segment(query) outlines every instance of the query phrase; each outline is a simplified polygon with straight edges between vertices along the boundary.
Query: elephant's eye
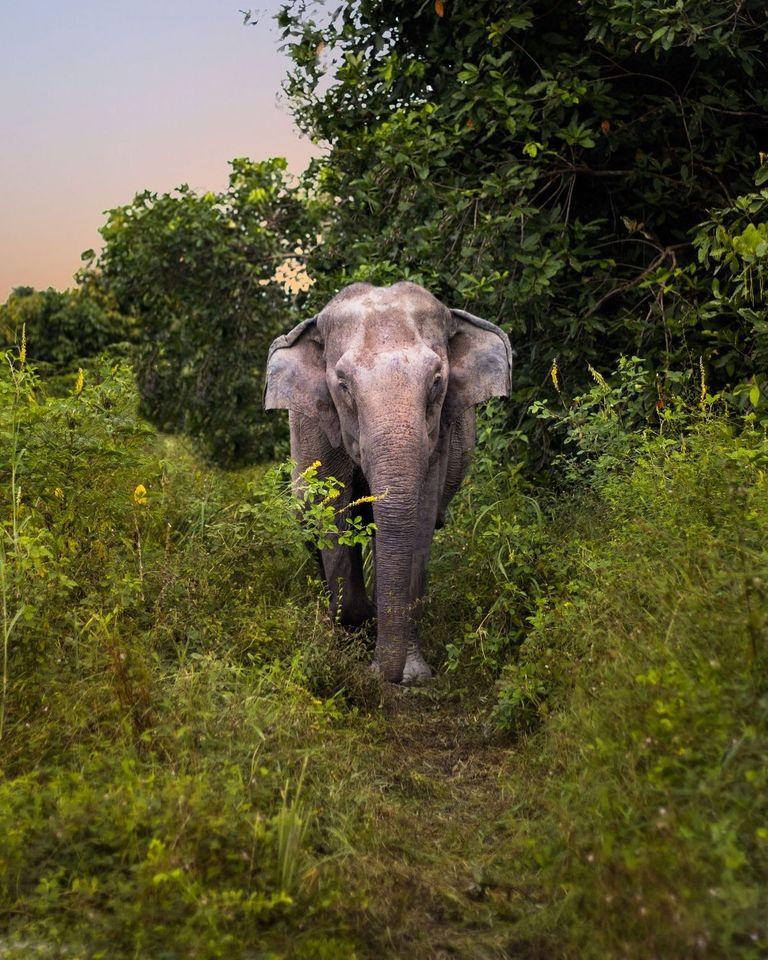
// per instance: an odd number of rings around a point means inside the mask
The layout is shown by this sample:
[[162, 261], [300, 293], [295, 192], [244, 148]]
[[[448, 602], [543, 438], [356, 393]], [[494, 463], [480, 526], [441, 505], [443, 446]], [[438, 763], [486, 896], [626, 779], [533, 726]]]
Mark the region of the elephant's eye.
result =
[[430, 388], [428, 396], [428, 403], [432, 404], [436, 401], [440, 393], [442, 384], [442, 377], [439, 373], [435, 378]]
[[343, 397], [346, 404], [353, 412], [355, 408], [355, 403], [348, 384], [340, 378], [338, 380], [338, 388]]

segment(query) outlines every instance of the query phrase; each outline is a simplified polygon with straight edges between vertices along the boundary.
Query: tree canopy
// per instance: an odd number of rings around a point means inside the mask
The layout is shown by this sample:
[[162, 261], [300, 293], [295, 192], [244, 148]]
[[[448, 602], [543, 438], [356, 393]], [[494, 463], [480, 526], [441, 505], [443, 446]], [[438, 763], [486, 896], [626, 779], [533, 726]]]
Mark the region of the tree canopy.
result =
[[30, 287], [16, 287], [6, 302], [0, 306], [0, 348], [6, 348], [24, 339], [27, 355], [43, 368], [48, 368], [54, 373], [66, 372], [84, 360], [122, 341], [130, 340], [135, 332], [127, 318], [119, 313], [113, 298], [97, 276], [92, 274], [80, 287], [65, 291], [50, 289], [38, 291]]

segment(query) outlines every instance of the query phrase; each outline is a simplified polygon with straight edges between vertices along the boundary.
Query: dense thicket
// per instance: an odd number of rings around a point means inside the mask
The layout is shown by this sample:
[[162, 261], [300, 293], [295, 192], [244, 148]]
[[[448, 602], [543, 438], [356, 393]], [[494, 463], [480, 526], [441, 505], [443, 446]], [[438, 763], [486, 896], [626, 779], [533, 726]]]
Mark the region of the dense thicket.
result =
[[[697, 367], [702, 356], [714, 386], [736, 385], [763, 371], [766, 358], [766, 318], [752, 280], [768, 252], [765, 244], [765, 192], [740, 202], [768, 172], [762, 164], [768, 131], [768, 67], [764, 58], [768, 13], [760, 1], [699, 3], [599, 0], [580, 3], [424, 2], [357, 0], [341, 5], [330, 18], [312, 19], [321, 6], [287, 3], [280, 17], [295, 66], [287, 85], [300, 125], [330, 151], [315, 167], [316, 181], [336, 199], [324, 239], [310, 260], [317, 302], [356, 278], [388, 283], [405, 276], [423, 283], [452, 305], [468, 307], [505, 326], [518, 350], [515, 418], [529, 431], [537, 427], [526, 411], [555, 357], [566, 390], [580, 387], [588, 365], [613, 368], [620, 355], [639, 354], [659, 372]], [[714, 227], [697, 227], [712, 217], [728, 226], [710, 246]], [[707, 248], [712, 260], [700, 267], [696, 246]], [[714, 284], [712, 268], [729, 261]]]

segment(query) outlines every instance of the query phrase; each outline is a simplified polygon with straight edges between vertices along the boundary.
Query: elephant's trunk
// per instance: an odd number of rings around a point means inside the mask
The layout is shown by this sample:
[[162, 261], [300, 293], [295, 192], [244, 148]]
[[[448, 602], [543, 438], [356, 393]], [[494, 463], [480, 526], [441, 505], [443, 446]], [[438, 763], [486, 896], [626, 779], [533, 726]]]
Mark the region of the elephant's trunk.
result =
[[373, 493], [383, 496], [372, 505], [376, 526], [376, 592], [378, 627], [376, 658], [381, 677], [389, 682], [399, 682], [402, 678], [408, 649], [416, 642], [416, 604], [420, 601], [424, 560], [420, 555], [420, 545], [424, 539], [420, 527], [420, 504], [427, 464], [427, 440], [425, 427], [417, 423], [400, 424], [394, 429], [377, 430], [369, 447], [371, 453], [366, 471]]

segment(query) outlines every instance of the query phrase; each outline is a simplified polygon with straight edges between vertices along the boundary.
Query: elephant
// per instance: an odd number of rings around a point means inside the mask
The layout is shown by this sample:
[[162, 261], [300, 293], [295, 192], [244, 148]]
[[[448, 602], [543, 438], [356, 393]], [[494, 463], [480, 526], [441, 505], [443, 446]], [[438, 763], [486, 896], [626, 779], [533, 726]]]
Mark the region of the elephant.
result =
[[373, 667], [384, 681], [406, 685], [425, 682], [433, 675], [421, 652], [417, 627], [423, 607], [428, 559], [434, 531], [443, 525], [447, 507], [468, 471], [476, 435], [475, 405], [495, 396], [510, 395], [513, 353], [507, 335], [495, 324], [458, 309], [450, 309], [423, 287], [407, 280], [384, 287], [358, 282], [342, 289], [315, 315], [274, 340], [268, 353], [264, 409], [288, 409], [294, 480], [313, 463], [320, 460], [319, 475], [333, 476], [344, 484], [339, 507], [373, 493], [375, 590], [373, 603], [367, 596], [360, 547], [337, 546], [319, 552], [333, 614], [346, 626], [357, 627], [376, 614], [377, 634]]

